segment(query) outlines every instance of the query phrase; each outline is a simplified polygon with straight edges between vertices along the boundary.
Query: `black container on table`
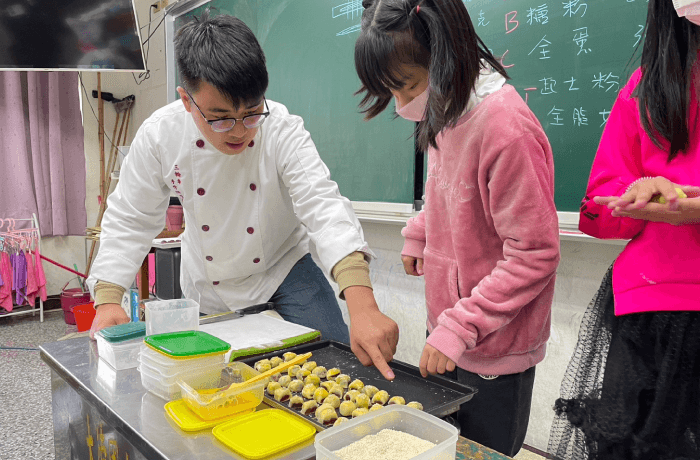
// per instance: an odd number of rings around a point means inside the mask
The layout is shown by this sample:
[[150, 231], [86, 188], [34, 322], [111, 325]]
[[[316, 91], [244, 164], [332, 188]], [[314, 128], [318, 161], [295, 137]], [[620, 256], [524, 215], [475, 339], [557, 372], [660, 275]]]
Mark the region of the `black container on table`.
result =
[[156, 278], [155, 289], [157, 297], [162, 300], [178, 299], [182, 298], [182, 293], [180, 283], [180, 274], [181, 252], [180, 248], [157, 249], [155, 251], [155, 272]]
[[[425, 412], [440, 418], [444, 418], [459, 410], [460, 405], [469, 401], [478, 390], [442, 376], [430, 375], [426, 378], [422, 377], [417, 367], [398, 361], [393, 361], [389, 364], [397, 377], [392, 381], [387, 381], [376, 368], [363, 366], [352, 352], [350, 346], [339, 342], [327, 340], [297, 346], [266, 354], [239, 360], [253, 367], [255, 362], [277, 356], [281, 357], [286, 352], [293, 352], [297, 354], [312, 352], [310, 360], [329, 369], [336, 367], [340, 369], [341, 373], [347, 374], [353, 379], [360, 379], [367, 385], [374, 385], [380, 390], [386, 390], [390, 396], [403, 396], [407, 402], [418, 401], [423, 405]], [[265, 392], [265, 401], [270, 405], [300, 415], [315, 425], [318, 431], [329, 427], [321, 424], [312, 416], [304, 416], [300, 411], [289, 408], [287, 403], [279, 403]]]

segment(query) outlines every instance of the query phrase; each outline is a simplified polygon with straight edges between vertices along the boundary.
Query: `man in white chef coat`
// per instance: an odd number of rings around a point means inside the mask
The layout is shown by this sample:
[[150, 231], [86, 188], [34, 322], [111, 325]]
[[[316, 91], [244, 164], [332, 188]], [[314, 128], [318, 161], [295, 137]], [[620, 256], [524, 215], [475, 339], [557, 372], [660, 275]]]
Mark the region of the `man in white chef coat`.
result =
[[[368, 260], [373, 256], [349, 201], [341, 196], [300, 117], [289, 114], [284, 105], [264, 98], [269, 81], [263, 51], [251, 30], [239, 19], [226, 15], [211, 18], [208, 13], [181, 28], [175, 39], [176, 57], [182, 84], [178, 89], [180, 99], [154, 112], [139, 128], [122, 169], [117, 187], [109, 197], [102, 224], [100, 248], [88, 280], [98, 310], [91, 332], [128, 321], [119, 303], [126, 286], [130, 286], [154, 238], [162, 229], [170, 194], [174, 192], [181, 200], [187, 225], [182, 237], [181, 287], [185, 297], [196, 300], [205, 314], [228, 311], [271, 300], [283, 318], [321, 331], [323, 337], [349, 343], [363, 365], [374, 364], [389, 380], [394, 377], [388, 364], [396, 350], [399, 330], [395, 322], [380, 312], [371, 289]], [[309, 241], [313, 242], [321, 262], [337, 283], [349, 309], [351, 326], [349, 335], [333, 290], [321, 270], [309, 255]]]

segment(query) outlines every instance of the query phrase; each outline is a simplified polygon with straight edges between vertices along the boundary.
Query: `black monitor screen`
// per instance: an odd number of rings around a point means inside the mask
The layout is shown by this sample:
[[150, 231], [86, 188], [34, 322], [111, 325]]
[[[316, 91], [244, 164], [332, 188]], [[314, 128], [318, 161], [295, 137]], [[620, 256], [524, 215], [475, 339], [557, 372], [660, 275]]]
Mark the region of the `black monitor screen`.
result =
[[78, 70], [128, 70], [137, 71], [145, 69], [140, 38], [132, 0], [0, 0], [0, 70], [34, 70], [55, 69]]

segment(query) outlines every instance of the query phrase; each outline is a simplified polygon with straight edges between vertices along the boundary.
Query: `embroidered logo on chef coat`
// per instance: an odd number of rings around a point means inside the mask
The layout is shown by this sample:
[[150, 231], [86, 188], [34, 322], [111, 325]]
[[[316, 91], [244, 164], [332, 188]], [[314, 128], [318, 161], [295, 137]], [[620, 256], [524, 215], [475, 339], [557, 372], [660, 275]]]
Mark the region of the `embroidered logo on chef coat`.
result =
[[177, 195], [180, 199], [181, 201], [185, 201], [183, 195], [179, 189], [179, 186], [183, 185], [182, 184], [182, 175], [181, 173], [178, 165], [174, 165], [174, 174], [175, 178], [171, 180], [171, 184]]

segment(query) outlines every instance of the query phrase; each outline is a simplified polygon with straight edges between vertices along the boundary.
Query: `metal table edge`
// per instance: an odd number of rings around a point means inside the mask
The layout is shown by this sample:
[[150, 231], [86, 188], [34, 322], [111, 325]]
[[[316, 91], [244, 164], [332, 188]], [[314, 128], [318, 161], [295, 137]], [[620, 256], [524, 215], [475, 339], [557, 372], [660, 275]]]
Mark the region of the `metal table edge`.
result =
[[150, 460], [169, 460], [166, 456], [146, 440], [141, 434], [134, 430], [129, 425], [125, 425], [120, 418], [116, 416], [110, 406], [100, 399], [98, 395], [91, 391], [72, 374], [65, 369], [55, 360], [51, 356], [42, 343], [39, 347], [41, 359], [81, 397], [85, 402], [89, 404], [99, 413], [101, 417], [121, 435], [125, 437], [133, 447]]

